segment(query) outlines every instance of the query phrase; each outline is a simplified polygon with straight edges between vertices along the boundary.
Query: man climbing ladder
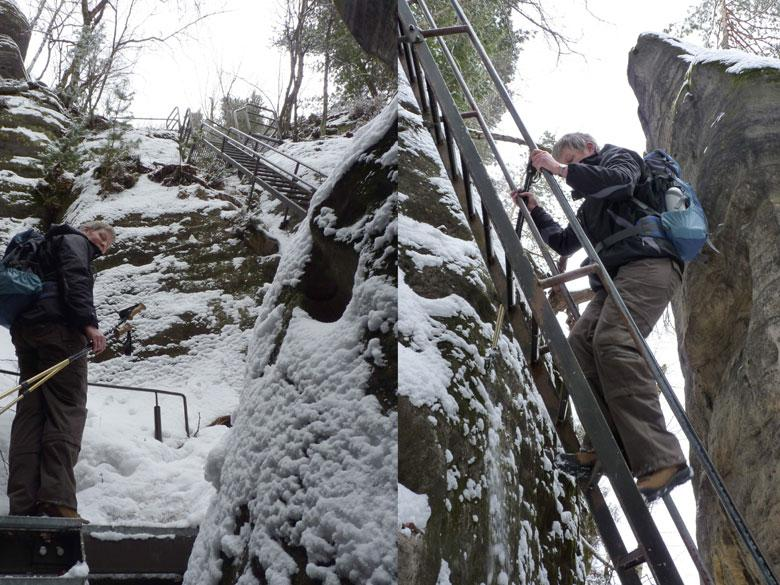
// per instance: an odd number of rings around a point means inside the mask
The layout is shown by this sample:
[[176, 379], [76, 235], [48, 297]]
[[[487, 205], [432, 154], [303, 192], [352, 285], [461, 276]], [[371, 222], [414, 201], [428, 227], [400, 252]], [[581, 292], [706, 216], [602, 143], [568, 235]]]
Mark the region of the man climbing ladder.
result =
[[[640, 491], [648, 501], [657, 499], [692, 477], [677, 439], [666, 429], [655, 379], [635, 345], [627, 324], [614, 301], [596, 278], [590, 278], [596, 295], [570, 332], [569, 342], [623, 449]], [[600, 148], [590, 134], [572, 133], [560, 138], [551, 153], [535, 149], [530, 156], [534, 167], [562, 176], [573, 189], [572, 198], [584, 200], [576, 216], [594, 246], [635, 223], [643, 214], [631, 200], [632, 196], [643, 197], [638, 187], [646, 177], [642, 156], [632, 151], [611, 145]], [[599, 255], [642, 334], [647, 337], [681, 283], [682, 264], [669, 240], [636, 234], [604, 247]], [[582, 246], [571, 226], [563, 228], [544, 211], [532, 193], [513, 192], [513, 199], [523, 198], [546, 244], [564, 257], [571, 254]], [[565, 456], [561, 466], [575, 473], [589, 472], [598, 460], [586, 437], [582, 451]]]

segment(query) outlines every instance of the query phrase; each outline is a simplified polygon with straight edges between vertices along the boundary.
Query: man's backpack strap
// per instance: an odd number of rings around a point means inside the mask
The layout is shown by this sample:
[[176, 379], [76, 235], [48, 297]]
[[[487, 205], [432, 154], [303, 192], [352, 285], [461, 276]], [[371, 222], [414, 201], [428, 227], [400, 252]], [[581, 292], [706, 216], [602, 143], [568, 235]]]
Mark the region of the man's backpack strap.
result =
[[597, 243], [594, 247], [597, 254], [606, 249], [623, 240], [633, 236], [641, 236], [659, 238], [665, 238], [659, 215], [640, 201], [635, 200], [641, 206], [645, 206], [654, 215], [649, 215], [642, 219], [633, 226], [619, 231]]
[[637, 198], [632, 195], [631, 201], [646, 213], [649, 215], [660, 217], [660, 212], [659, 212]]

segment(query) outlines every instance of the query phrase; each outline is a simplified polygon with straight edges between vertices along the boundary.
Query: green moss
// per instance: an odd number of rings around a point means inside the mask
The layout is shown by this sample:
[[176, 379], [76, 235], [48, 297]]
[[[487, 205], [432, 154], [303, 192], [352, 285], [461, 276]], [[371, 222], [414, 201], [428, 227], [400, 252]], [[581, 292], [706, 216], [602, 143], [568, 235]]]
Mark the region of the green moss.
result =
[[738, 73], [732, 74], [733, 81], [736, 86], [740, 86], [747, 83], [780, 83], [780, 69], [773, 67], [762, 67], [758, 68], [752, 68], [743, 70]]

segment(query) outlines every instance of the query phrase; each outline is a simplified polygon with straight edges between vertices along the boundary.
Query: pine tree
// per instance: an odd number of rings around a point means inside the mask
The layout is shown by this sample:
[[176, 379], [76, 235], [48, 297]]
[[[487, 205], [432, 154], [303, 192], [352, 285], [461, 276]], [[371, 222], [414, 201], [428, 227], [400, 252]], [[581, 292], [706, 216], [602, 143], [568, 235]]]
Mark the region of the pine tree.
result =
[[131, 150], [138, 145], [138, 140], [132, 141], [127, 138], [129, 126], [120, 119], [128, 110], [134, 96], [123, 86], [114, 89], [106, 104], [106, 111], [111, 121], [111, 125], [107, 133], [105, 144], [99, 149], [100, 159], [100, 165], [95, 175], [100, 179], [102, 193], [114, 193], [132, 187], [139, 177], [135, 171], [136, 162], [132, 160]]
[[780, 58], [780, 3], [776, 0], [704, 0], [690, 9], [684, 21], [667, 27], [667, 32], [680, 36], [697, 35], [706, 47], [725, 49], [738, 49], [758, 55]]

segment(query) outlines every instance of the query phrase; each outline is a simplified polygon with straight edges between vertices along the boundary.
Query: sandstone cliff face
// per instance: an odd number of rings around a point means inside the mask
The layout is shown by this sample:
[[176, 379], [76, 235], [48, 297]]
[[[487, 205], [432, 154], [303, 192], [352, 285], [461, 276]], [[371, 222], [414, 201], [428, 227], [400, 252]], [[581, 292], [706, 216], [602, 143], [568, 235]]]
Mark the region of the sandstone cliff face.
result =
[[[780, 474], [780, 361], [780, 297], [777, 293], [780, 277], [780, 129], [780, 61], [756, 58], [734, 51], [701, 51], [662, 36], [642, 35], [630, 55], [628, 75], [639, 102], [639, 112], [649, 148], [664, 148], [677, 158], [705, 207], [718, 255], [708, 250], [686, 268], [681, 292], [673, 303], [682, 367], [685, 375], [687, 411], [715, 464], [776, 574], [780, 574], [780, 491], [776, 485]], [[703, 473], [699, 472], [693, 485], [697, 499], [697, 532], [699, 545], [719, 585], [751, 583], [751, 571]]]
[[22, 218], [38, 213], [37, 204], [34, 196], [35, 186], [44, 173], [40, 160], [51, 143], [63, 135], [71, 123], [56, 96], [50, 91], [31, 82], [0, 80], [0, 215]]
[[580, 515], [573, 482], [553, 468], [554, 431], [510, 327], [505, 325], [492, 366], [485, 362], [496, 321], [499, 299], [434, 144], [404, 79], [399, 110], [400, 179], [399, 242], [399, 583], [406, 585], [466, 584], [566, 584], [583, 582], [585, 573], [578, 539]]
[[0, 0], [0, 214], [5, 217], [23, 218], [38, 214], [34, 193], [36, 184], [44, 173], [39, 160], [50, 144], [65, 133], [70, 122], [55, 94], [35, 82], [28, 83], [23, 61], [30, 38], [30, 28], [26, 18], [13, 0]]
[[14, 0], [0, 0], [0, 78], [27, 80], [27, 73], [24, 65], [24, 61], [31, 34], [29, 23], [24, 15], [19, 9]]

